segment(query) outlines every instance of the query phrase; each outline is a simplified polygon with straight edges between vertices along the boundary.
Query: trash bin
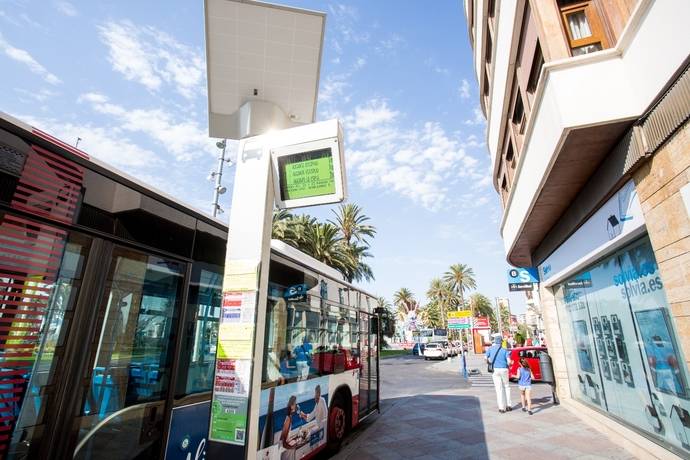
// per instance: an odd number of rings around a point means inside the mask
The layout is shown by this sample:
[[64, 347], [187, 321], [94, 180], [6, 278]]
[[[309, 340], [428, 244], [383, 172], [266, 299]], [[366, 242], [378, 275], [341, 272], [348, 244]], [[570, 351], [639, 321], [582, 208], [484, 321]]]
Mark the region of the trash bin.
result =
[[552, 361], [550, 357], [547, 352], [544, 351], [540, 353], [539, 362], [541, 374], [541, 378], [542, 382], [553, 384], [555, 383]]
[[548, 383], [551, 387], [553, 400], [554, 404], [559, 404], [559, 400], [556, 391], [556, 385], [552, 361], [550, 357], [546, 351], [541, 351], [539, 358], [539, 362], [541, 374], [541, 378], [542, 382]]

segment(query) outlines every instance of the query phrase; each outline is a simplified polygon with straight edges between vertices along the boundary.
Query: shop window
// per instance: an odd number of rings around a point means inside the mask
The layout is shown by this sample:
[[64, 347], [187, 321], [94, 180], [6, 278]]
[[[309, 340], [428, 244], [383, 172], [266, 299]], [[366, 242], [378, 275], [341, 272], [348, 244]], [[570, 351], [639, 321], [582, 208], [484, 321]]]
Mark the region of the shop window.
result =
[[631, 425], [668, 448], [690, 455], [690, 390], [687, 367], [679, 342], [653, 251], [648, 239], [644, 238], [581, 272], [556, 287], [558, 314], [566, 352], [566, 363], [573, 397], [610, 414], [623, 423]]
[[603, 27], [598, 14], [592, 1], [577, 2], [567, 1], [559, 1], [561, 15], [571, 52], [573, 56], [585, 54], [602, 50], [608, 46]]

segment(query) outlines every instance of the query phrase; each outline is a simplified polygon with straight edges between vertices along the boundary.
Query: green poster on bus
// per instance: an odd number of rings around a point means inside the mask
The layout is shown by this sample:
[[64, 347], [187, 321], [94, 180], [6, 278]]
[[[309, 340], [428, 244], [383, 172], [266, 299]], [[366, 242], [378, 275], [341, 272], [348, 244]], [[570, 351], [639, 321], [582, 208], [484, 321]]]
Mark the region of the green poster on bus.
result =
[[220, 395], [216, 393], [214, 396], [211, 409], [210, 432], [210, 439], [214, 441], [223, 442], [231, 444], [244, 445], [245, 443], [247, 408], [247, 398], [243, 397]]

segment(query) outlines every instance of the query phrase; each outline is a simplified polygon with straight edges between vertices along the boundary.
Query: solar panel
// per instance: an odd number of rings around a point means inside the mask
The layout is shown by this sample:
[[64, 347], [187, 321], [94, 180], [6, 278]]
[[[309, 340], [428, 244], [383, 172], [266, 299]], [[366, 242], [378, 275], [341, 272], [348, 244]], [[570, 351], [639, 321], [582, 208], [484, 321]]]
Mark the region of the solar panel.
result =
[[233, 137], [223, 121], [237, 112], [241, 105], [252, 100], [267, 101], [279, 106], [294, 123], [309, 123], [314, 121], [316, 105], [325, 21], [325, 14], [311, 11], [253, 1], [229, 0], [206, 0], [206, 39], [210, 136], [215, 137]]

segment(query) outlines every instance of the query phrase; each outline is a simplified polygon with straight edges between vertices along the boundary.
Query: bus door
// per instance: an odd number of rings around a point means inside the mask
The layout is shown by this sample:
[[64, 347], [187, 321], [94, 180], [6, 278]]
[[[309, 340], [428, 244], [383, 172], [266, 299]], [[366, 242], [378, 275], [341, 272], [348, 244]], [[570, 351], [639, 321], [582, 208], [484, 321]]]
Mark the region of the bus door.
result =
[[378, 397], [377, 393], [378, 383], [378, 345], [377, 334], [372, 334], [372, 327], [376, 322], [371, 320], [373, 317], [364, 311], [360, 311], [360, 351], [361, 367], [359, 397], [359, 412], [360, 418], [368, 414], [378, 406]]
[[122, 247], [75, 232], [67, 232], [64, 252], [61, 256], [57, 280], [44, 288], [50, 296], [40, 330], [35, 333], [35, 356], [33, 368], [24, 375], [28, 380], [22, 405], [15, 409], [17, 416], [7, 453], [14, 458], [61, 458], [102, 459], [157, 458], [162, 446], [163, 423], [168, 395], [186, 263]]
[[156, 458], [162, 447], [163, 423], [171, 378], [177, 328], [186, 264], [116, 246], [110, 261], [108, 273], [101, 298], [97, 330], [91, 345], [86, 386], [82, 388], [84, 397], [77, 417], [78, 439], [74, 455], [76, 459], [135, 458]]

